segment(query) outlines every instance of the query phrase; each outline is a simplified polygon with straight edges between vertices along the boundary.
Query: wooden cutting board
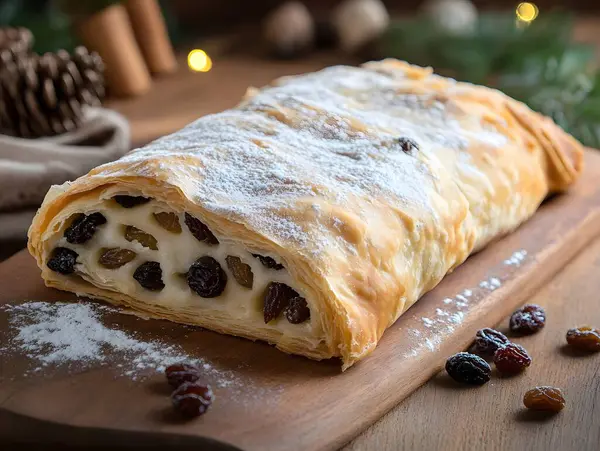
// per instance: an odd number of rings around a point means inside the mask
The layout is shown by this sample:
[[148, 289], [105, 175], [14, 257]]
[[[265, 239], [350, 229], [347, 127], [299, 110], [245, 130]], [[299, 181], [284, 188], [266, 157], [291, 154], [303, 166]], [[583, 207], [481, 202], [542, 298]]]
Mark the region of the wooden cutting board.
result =
[[[466, 348], [478, 328], [493, 325], [524, 301], [600, 232], [600, 154], [589, 151], [586, 156], [586, 169], [582, 178], [570, 192], [547, 201], [534, 217], [513, 233], [473, 256], [407, 312], [388, 330], [373, 354], [343, 374], [337, 361], [314, 362], [304, 358], [284, 354], [267, 345], [156, 320], [144, 320], [116, 313], [105, 314], [103, 321], [108, 325], [149, 340], [159, 338], [168, 344], [179, 344], [189, 355], [203, 359], [222, 374], [228, 374], [232, 383], [222, 387], [213, 372], [206, 375], [215, 388], [216, 401], [207, 414], [193, 421], [181, 421], [172, 411], [168, 400], [169, 390], [161, 374], [154, 374], [140, 381], [119, 375], [118, 366], [127, 363], [115, 356], [106, 365], [80, 370], [76, 368], [50, 368], [23, 376], [25, 372], [36, 367], [38, 363], [16, 353], [0, 354], [0, 435], [80, 445], [130, 446], [148, 444], [165, 446], [186, 445], [211, 449], [286, 450], [309, 449], [333, 449], [346, 443], [441, 369], [448, 355]], [[25, 300], [72, 300], [68, 294], [45, 288], [32, 258], [23, 252], [0, 265], [0, 304], [19, 303]], [[0, 313], [0, 344], [8, 344], [15, 331], [9, 328], [7, 312]]]

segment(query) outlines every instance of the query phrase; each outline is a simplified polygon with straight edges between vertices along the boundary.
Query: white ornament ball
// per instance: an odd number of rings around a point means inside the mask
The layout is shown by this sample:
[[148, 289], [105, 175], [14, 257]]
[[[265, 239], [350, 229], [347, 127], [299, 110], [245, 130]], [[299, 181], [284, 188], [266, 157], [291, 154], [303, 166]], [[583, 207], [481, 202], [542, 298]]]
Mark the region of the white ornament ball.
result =
[[346, 0], [337, 7], [333, 13], [333, 25], [336, 31], [341, 48], [348, 52], [353, 52], [377, 38], [387, 29], [390, 20], [388, 12], [384, 4], [379, 0]]
[[269, 46], [274, 53], [281, 57], [293, 57], [305, 52], [313, 46], [315, 35], [315, 26], [314, 21], [305, 5], [297, 1], [290, 1], [277, 8], [271, 13], [267, 17], [264, 23], [264, 37]]
[[422, 9], [425, 14], [435, 23], [437, 27], [451, 34], [466, 34], [475, 30], [478, 19], [478, 12], [476, 6], [469, 0], [428, 0], [423, 4]]

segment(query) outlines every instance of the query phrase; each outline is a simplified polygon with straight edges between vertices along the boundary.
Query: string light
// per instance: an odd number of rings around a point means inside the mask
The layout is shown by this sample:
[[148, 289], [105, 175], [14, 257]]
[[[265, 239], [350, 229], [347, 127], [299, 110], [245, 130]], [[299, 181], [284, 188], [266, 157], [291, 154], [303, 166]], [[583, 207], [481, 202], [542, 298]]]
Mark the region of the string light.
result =
[[199, 49], [195, 49], [190, 51], [187, 58], [188, 66], [192, 71], [199, 72], [207, 72], [211, 70], [212, 66], [212, 61], [208, 54], [203, 50]]
[[517, 6], [516, 11], [517, 20], [527, 23], [534, 21], [537, 17], [539, 13], [539, 9], [534, 3], [526, 2], [522, 2]]

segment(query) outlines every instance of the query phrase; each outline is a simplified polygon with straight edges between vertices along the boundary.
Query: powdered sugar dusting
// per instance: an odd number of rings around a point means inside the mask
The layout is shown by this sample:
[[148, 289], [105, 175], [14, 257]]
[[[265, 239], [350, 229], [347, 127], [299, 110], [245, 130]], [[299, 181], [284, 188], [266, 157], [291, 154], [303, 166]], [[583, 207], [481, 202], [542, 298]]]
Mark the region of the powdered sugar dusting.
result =
[[[493, 147], [504, 146], [508, 139], [476, 115], [466, 118], [454, 111], [449, 99], [438, 95], [434, 86], [440, 82], [433, 77], [428, 82], [433, 88], [417, 94], [409, 92], [413, 82], [400, 67], [387, 74], [368, 65], [364, 68], [332, 67], [315, 73], [281, 79], [258, 92], [235, 109], [201, 118], [176, 134], [158, 140], [144, 148], [133, 152], [121, 159], [112, 174], [110, 164], [99, 169], [104, 176], [123, 175], [118, 171], [141, 175], [156, 176], [156, 163], [175, 177], [179, 175], [184, 193], [202, 208], [257, 231], [275, 243], [292, 242], [314, 257], [330, 246], [344, 244], [327, 238], [332, 232], [318, 220], [300, 221], [292, 217], [314, 217], [314, 199], [326, 200], [328, 205], [341, 207], [367, 199], [385, 199], [388, 209], [418, 207], [421, 212], [435, 212], [430, 195], [443, 167], [438, 154], [440, 147], [460, 152], [474, 142]], [[398, 137], [411, 138], [420, 150], [413, 154], [402, 150]], [[121, 164], [130, 163], [123, 171]]]
[[495, 277], [492, 277], [487, 280], [481, 281], [479, 285], [480, 287], [490, 291], [494, 291], [502, 285], [499, 279]]
[[520, 266], [523, 261], [527, 255], [527, 251], [523, 249], [517, 251], [512, 254], [510, 258], [504, 260], [504, 264], [508, 266]]
[[[76, 364], [83, 368], [95, 365], [105, 366], [109, 365], [121, 375], [134, 379], [154, 373], [164, 371], [165, 367], [177, 362], [185, 361], [201, 365], [206, 374], [215, 380], [215, 385], [221, 387], [229, 386], [236, 383], [236, 377], [229, 372], [216, 370], [211, 363], [199, 358], [188, 356], [179, 346], [169, 345], [157, 339], [149, 341], [140, 339], [133, 334], [118, 329], [105, 326], [102, 321], [102, 315], [117, 311], [111, 308], [91, 303], [53, 303], [33, 301], [17, 305], [6, 305], [1, 308], [9, 314], [9, 324], [16, 334], [3, 349], [4, 352], [18, 350], [41, 365], [31, 371], [39, 373], [44, 367]], [[116, 359], [124, 362], [117, 364], [111, 363]]]
[[435, 321], [425, 317], [421, 318], [421, 319], [423, 323], [426, 327], [431, 327], [434, 325]]

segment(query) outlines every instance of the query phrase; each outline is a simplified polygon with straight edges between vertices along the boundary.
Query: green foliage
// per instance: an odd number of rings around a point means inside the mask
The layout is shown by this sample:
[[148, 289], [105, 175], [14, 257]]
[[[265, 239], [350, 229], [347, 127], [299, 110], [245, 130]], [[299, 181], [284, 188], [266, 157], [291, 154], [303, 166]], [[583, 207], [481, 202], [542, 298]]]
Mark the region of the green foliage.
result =
[[41, 53], [55, 51], [62, 49], [72, 50], [77, 43], [71, 29], [71, 21], [57, 6], [53, 1], [35, 0], [0, 0], [0, 26], [15, 26], [29, 28], [34, 34], [34, 52]]
[[527, 104], [533, 109], [551, 117], [562, 127], [587, 145], [593, 147], [600, 147], [600, 75], [593, 65], [594, 52], [592, 47], [572, 42], [572, 18], [566, 15], [550, 14], [540, 15], [530, 26], [517, 26], [514, 14], [489, 13], [481, 15], [476, 28], [464, 34], [454, 35], [443, 31], [427, 18], [419, 17], [415, 19], [393, 23], [381, 40], [379, 47], [379, 57], [394, 57], [425, 66], [431, 66], [440, 73], [462, 80], [494, 87]]

